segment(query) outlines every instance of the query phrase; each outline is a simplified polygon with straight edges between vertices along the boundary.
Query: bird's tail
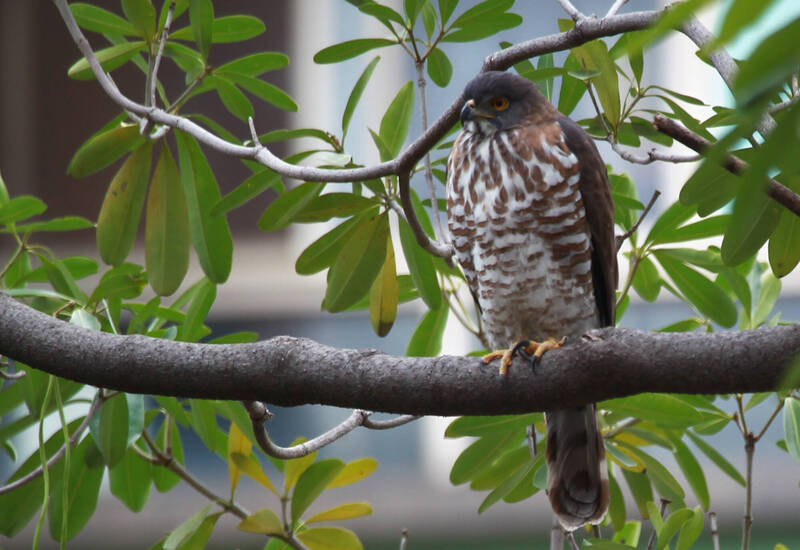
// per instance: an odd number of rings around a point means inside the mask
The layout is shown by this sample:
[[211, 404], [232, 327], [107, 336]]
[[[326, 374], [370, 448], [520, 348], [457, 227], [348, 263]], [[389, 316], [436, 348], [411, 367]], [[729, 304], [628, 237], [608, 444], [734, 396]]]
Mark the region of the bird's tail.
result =
[[547, 427], [548, 494], [553, 509], [563, 527], [568, 530], [573, 530], [586, 523], [596, 523], [601, 520], [607, 509], [609, 501], [608, 481], [602, 437], [597, 421], [595, 405], [591, 404], [583, 407], [554, 411], [546, 415]]

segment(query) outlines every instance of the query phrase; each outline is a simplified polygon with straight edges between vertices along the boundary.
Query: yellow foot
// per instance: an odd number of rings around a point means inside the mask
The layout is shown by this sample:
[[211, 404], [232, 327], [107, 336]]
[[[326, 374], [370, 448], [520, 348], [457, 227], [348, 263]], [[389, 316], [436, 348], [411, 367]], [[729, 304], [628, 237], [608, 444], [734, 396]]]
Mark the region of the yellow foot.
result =
[[553, 338], [549, 338], [542, 342], [538, 342], [527, 340], [519, 340], [512, 348], [508, 349], [497, 350], [483, 356], [483, 360], [484, 364], [488, 364], [498, 358], [502, 358], [499, 370], [500, 376], [505, 376], [513, 360], [514, 355], [519, 354], [531, 361], [531, 368], [534, 368], [539, 360], [545, 352], [561, 347], [565, 340], [565, 336], [559, 340]]

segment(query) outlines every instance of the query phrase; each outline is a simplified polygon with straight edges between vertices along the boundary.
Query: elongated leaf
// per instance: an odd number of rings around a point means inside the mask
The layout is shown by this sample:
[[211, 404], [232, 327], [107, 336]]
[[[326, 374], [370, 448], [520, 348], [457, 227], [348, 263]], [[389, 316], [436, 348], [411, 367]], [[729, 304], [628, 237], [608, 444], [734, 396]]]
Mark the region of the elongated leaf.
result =
[[129, 416], [128, 405], [125, 396], [121, 394], [109, 400], [103, 405], [99, 416], [90, 425], [90, 430], [106, 464], [110, 467], [114, 467], [123, 457], [127, 448]]
[[447, 428], [445, 432], [445, 437], [450, 438], [469, 436], [483, 436], [497, 433], [501, 431], [514, 431], [523, 429], [529, 425], [535, 424], [542, 421], [543, 418], [542, 413], [530, 413], [523, 415], [477, 416], [466, 416], [455, 419]]
[[662, 284], [662, 280], [657, 268], [653, 262], [647, 257], [643, 257], [640, 261], [632, 282], [634, 288], [639, 295], [645, 300], [652, 303], [658, 296]]
[[216, 203], [212, 207], [209, 213], [212, 216], [221, 215], [240, 206], [269, 189], [275, 189], [280, 193], [284, 191], [281, 175], [269, 169], [265, 168], [255, 173], [244, 181], [232, 191], [223, 197]]
[[373, 73], [375, 68], [380, 60], [380, 56], [376, 56], [370, 62], [361, 74], [355, 84], [350, 94], [342, 116], [342, 138], [343, 142], [346, 135], [354, 112]]
[[218, 438], [220, 431], [215, 412], [213, 406], [208, 401], [197, 399], [190, 399], [192, 427], [210, 451], [216, 451]]
[[434, 48], [430, 53], [426, 64], [428, 74], [433, 82], [439, 86], [444, 87], [448, 85], [452, 77], [453, 69], [452, 64], [446, 54], [440, 48]]
[[8, 224], [29, 218], [44, 212], [47, 207], [45, 203], [36, 197], [26, 195], [22, 195], [9, 200], [0, 206], [0, 224]]
[[48, 232], [61, 232], [72, 231], [91, 228], [94, 224], [89, 220], [80, 216], [64, 216], [49, 220], [17, 225], [17, 231], [21, 233]]
[[[50, 496], [50, 503], [48, 514], [50, 533], [53, 538], [58, 541], [62, 541], [62, 523], [66, 518], [66, 528], [65, 539], [69, 540], [80, 532], [94, 513], [103, 476], [104, 468], [96, 466], [92, 467], [88, 466], [86, 460], [87, 451], [94, 446], [92, 438], [87, 437], [72, 449], [66, 489], [63, 483], [57, 485]], [[65, 489], [67, 493], [66, 503], [67, 509], [64, 509], [64, 493]]]
[[796, 461], [800, 463], [800, 401], [790, 396], [784, 399], [783, 414], [783, 421], [784, 435], [787, 449], [790, 454]]
[[[288, 493], [296, 484], [299, 478], [314, 462], [318, 453], [315, 451], [302, 457], [288, 460], [285, 462], [284, 483], [285, 492]], [[302, 437], [295, 439], [291, 446], [303, 443], [307, 440]]]
[[378, 468], [378, 462], [374, 458], [364, 457], [345, 464], [334, 479], [327, 484], [327, 489], [345, 486], [360, 481], [373, 473]]
[[73, 276], [60, 259], [56, 258], [51, 259], [43, 254], [39, 254], [38, 257], [44, 268], [48, 280], [55, 291], [67, 296], [69, 296], [81, 305], [85, 305], [88, 298], [77, 284]]
[[230, 455], [230, 460], [229, 465], [235, 466], [237, 470], [244, 473], [265, 487], [276, 495], [280, 495], [263, 470], [261, 466], [254, 456], [249, 454], [247, 455], [235, 452]]
[[702, 313], [724, 327], [731, 327], [737, 322], [737, 312], [735, 306], [728, 295], [718, 286], [695, 270], [665, 254], [656, 251], [655, 256], [675, 284], [691, 303]]
[[314, 55], [314, 62], [321, 64], [334, 63], [355, 57], [373, 49], [389, 46], [397, 43], [396, 41], [378, 38], [365, 38], [352, 40], [330, 46], [321, 50]]
[[704, 518], [703, 514], [697, 506], [692, 511], [693, 513], [691, 518], [685, 523], [680, 532], [676, 545], [676, 550], [687, 550], [692, 547], [692, 546], [703, 530]]
[[[782, 277], [793, 271], [800, 260], [800, 217], [787, 209], [781, 209], [778, 223], [769, 240], [769, 260], [773, 273], [778, 277]], [[800, 177], [796, 176], [782, 177], [784, 183], [795, 192], [800, 191]]]
[[212, 208], [220, 201], [220, 191], [217, 182], [205, 156], [194, 138], [177, 130], [175, 134], [178, 147], [181, 181], [188, 209], [189, 227], [192, 244], [205, 275], [213, 282], [219, 284], [226, 281], [231, 271], [232, 263], [233, 241], [226, 217], [222, 214], [216, 215], [211, 213]]
[[148, 142], [139, 147], [123, 164], [113, 179], [106, 193], [97, 222], [97, 247], [103, 261], [114, 266], [121, 264], [127, 257], [135, 241], [145, 199], [150, 168], [152, 145]]
[[800, 59], [800, 53], [797, 49], [794, 41], [800, 30], [800, 18], [796, 18], [777, 31], [768, 35], [742, 65], [737, 75], [734, 87], [734, 93], [739, 104], [746, 104], [755, 100], [762, 94], [784, 81], [791, 74]]
[[207, 60], [213, 35], [213, 30], [214, 10], [212, 0], [190, 0], [189, 5], [189, 11], [191, 26], [194, 32], [194, 39], [203, 58]]
[[[249, 92], [263, 100], [279, 108], [290, 111], [297, 111], [298, 107], [292, 98], [285, 92], [272, 84], [248, 75], [237, 73], [216, 71], [216, 73], [237, 84]], [[247, 106], [242, 105], [242, 113]]]
[[693, 517], [693, 513], [691, 509], [686, 508], [682, 508], [671, 513], [664, 521], [660, 529], [658, 529], [658, 537], [657, 550], [661, 550], [666, 547], [671, 539], [685, 523]]
[[731, 215], [720, 215], [709, 217], [699, 221], [673, 229], [668, 229], [660, 233], [653, 242], [660, 244], [676, 242], [681, 242], [712, 237], [723, 234], [729, 226], [731, 219]]
[[705, 441], [691, 432], [686, 432], [695, 445], [724, 472], [730, 476], [735, 481], [744, 487], [746, 483], [744, 479], [737, 469], [715, 449]]
[[121, 460], [114, 467], [109, 469], [110, 491], [118, 498], [133, 512], [138, 512], [145, 508], [152, 484], [152, 475], [153, 465], [145, 460], [132, 449], [128, 449]]
[[612, 399], [601, 403], [599, 407], [645, 420], [649, 420], [662, 427], [685, 428], [708, 419], [709, 415], [697, 409], [672, 395], [664, 394], [646, 393], [623, 398]]
[[294, 221], [301, 223], [313, 223], [327, 221], [335, 217], [341, 218], [359, 214], [372, 207], [377, 205], [376, 199], [350, 193], [327, 193], [314, 198], [295, 216]]
[[246, 460], [250, 453], [253, 444], [248, 440], [238, 427], [235, 422], [232, 422], [229, 429], [228, 438], [227, 454], [229, 475], [232, 496], [234, 494], [241, 474], [243, 470], [233, 458], [234, 454], [241, 456]]
[[397, 156], [401, 149], [407, 135], [413, 110], [414, 100], [413, 82], [409, 81], [403, 85], [387, 109], [381, 121], [379, 134], [392, 157]]
[[193, 535], [200, 527], [210, 511], [211, 505], [209, 504], [183, 522], [169, 534], [162, 544], [162, 550], [176, 550], [180, 544]]
[[153, 176], [147, 200], [147, 206], [145, 236], [145, 254], [149, 283], [157, 294], [164, 296], [174, 293], [182, 281], [188, 269], [189, 253], [189, 222], [186, 201], [177, 168], [169, 149], [165, 143]]
[[279, 534], [283, 532], [282, 524], [279, 518], [271, 509], [265, 508], [247, 517], [238, 524], [238, 529], [248, 532], [263, 534]]
[[386, 243], [389, 237], [388, 216], [385, 212], [378, 216], [361, 219], [353, 230], [351, 236], [331, 268], [323, 307], [332, 312], [342, 311], [354, 303], [369, 291], [384, 262], [386, 254]]
[[335, 527], [315, 527], [299, 533], [297, 536], [310, 550], [362, 550], [363, 547], [357, 536], [351, 531], [343, 528]]
[[297, 481], [292, 495], [291, 506], [291, 517], [293, 522], [298, 521], [306, 510], [343, 468], [344, 464], [341, 460], [333, 458], [329, 458], [320, 461], [312, 465], [302, 473]]
[[517, 469], [491, 492], [487, 496], [482, 502], [478, 509], [478, 514], [482, 513], [491, 506], [505, 497], [520, 485], [524, 479], [542, 465], [544, 459], [544, 455], [540, 455], [533, 461], [529, 456], [527, 462]]
[[651, 485], [647, 475], [626, 469], [621, 469], [622, 473], [627, 483], [639, 511], [643, 519], [648, 519], [650, 515], [648, 510], [647, 503], [653, 501], [653, 494]]
[[491, 464], [501, 452], [518, 444], [524, 437], [524, 431], [519, 430], [506, 432], [490, 436], [483, 437], [474, 442], [461, 453], [455, 462], [450, 473], [450, 480], [452, 484], [457, 485], [470, 481], [473, 477]]
[[674, 455], [678, 464], [697, 498], [704, 510], [708, 510], [710, 505], [710, 498], [704, 472], [698, 461], [679, 437], [672, 437], [671, 441], [675, 449]]
[[[586, 87], [583, 82], [572, 76], [563, 75], [559, 95], [558, 108], [563, 114], [568, 115], [574, 110], [580, 100], [586, 92]], [[572, 51], [565, 60], [563, 68], [569, 71], [574, 71], [581, 68], [580, 63]]]
[[323, 235], [306, 248], [297, 259], [295, 269], [298, 274], [305, 275], [316, 273], [331, 266], [338, 256], [342, 248], [352, 236], [351, 232], [356, 227], [358, 222], [362, 217], [358, 216], [349, 219]]
[[757, 252], [766, 241], [777, 226], [781, 213], [781, 206], [766, 194], [762, 186], [756, 185], [743, 186], [738, 195], [734, 206], [732, 218], [721, 247], [723, 261], [728, 265], [738, 265]]
[[178, 340], [191, 342], [196, 341], [204, 335], [203, 323], [216, 297], [216, 285], [207, 278], [202, 278], [194, 288], [194, 292], [186, 312], [184, 323], [180, 327], [176, 336]]
[[245, 95], [234, 85], [232, 81], [220, 75], [223, 73], [219, 73], [212, 77], [212, 78], [220, 99], [227, 109], [235, 116], [245, 121], [254, 115], [254, 110], [252, 105]]
[[[135, 41], [133, 42], [124, 42], [95, 52], [96, 57], [105, 72], [110, 72], [124, 64], [139, 52], [145, 49], [146, 45], [145, 41]], [[90, 80], [94, 78], [94, 74], [86, 58], [81, 58], [68, 69], [68, 76], [73, 79], [78, 80]]]
[[439, 309], [442, 304], [442, 296], [432, 256], [418, 244], [411, 228], [404, 220], [400, 220], [398, 224], [401, 244], [411, 277], [425, 303], [432, 309]]
[[77, 178], [85, 177], [106, 167], [114, 162], [127, 152], [134, 150], [144, 144], [144, 138], [140, 136], [137, 125], [124, 125], [115, 127], [92, 137], [83, 144], [73, 156], [67, 169], [67, 173]]
[[383, 337], [390, 331], [396, 317], [399, 298], [399, 289], [397, 277], [394, 250], [390, 237], [386, 242], [386, 257], [383, 265], [370, 290], [370, 318], [373, 329], [377, 335]]
[[[159, 429], [155, 440], [157, 444], [164, 445], [166, 430], [169, 429], [169, 434], [170, 446], [173, 459], [178, 463], [183, 464], [183, 448], [178, 428], [172, 416], [167, 416]], [[181, 481], [181, 478], [164, 466], [152, 468], [152, 476], [154, 485], [159, 492], [165, 492], [170, 490]]]
[[446, 326], [449, 308], [444, 302], [440, 308], [429, 310], [423, 317], [412, 335], [406, 350], [406, 356], [437, 356], [441, 350], [443, 333]]
[[306, 182], [285, 193], [272, 202], [259, 219], [258, 225], [261, 230], [266, 231], [274, 231], [288, 226], [299, 212], [324, 189], [325, 184], [321, 182]]
[[[214, 43], [223, 43], [238, 42], [250, 39], [263, 33], [266, 28], [263, 22], [256, 17], [247, 15], [232, 15], [215, 18], [213, 21], [211, 41]], [[173, 40], [194, 40], [192, 26], [189, 26], [170, 32], [169, 38]]]
[[373, 510], [370, 504], [366, 502], [354, 502], [339, 505], [314, 515], [306, 520], [306, 524], [327, 521], [336, 521], [371, 515]]
[[139, 34], [137, 30], [131, 23], [119, 16], [111, 12], [96, 6], [90, 4], [80, 3], [71, 3], [69, 7], [79, 26], [84, 29], [95, 32], [107, 34], [118, 34], [126, 36], [135, 36]]
[[289, 63], [289, 58], [284, 54], [276, 52], [261, 52], [249, 55], [224, 64], [217, 68], [215, 72], [224, 73], [238, 73], [253, 77], [259, 76], [264, 73], [269, 71], [286, 67]]

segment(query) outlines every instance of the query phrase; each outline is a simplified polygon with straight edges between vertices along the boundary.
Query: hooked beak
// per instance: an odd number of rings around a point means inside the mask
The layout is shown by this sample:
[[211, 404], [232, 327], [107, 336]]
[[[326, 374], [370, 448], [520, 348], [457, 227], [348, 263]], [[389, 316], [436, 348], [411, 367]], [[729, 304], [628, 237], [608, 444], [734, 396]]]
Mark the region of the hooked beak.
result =
[[474, 99], [470, 99], [465, 102], [460, 114], [462, 125], [476, 117], [487, 119], [494, 119], [496, 116], [483, 112], [476, 108], [476, 103]]

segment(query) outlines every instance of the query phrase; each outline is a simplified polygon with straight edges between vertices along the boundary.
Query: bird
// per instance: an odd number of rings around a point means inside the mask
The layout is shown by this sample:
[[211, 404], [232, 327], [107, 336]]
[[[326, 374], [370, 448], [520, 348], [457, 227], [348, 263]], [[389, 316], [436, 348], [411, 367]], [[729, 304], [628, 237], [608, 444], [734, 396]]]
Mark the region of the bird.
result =
[[[531, 81], [510, 72], [486, 71], [473, 78], [465, 87], [461, 117], [462, 129], [454, 143], [447, 162], [447, 220], [454, 251], [478, 307], [487, 340], [494, 351], [483, 358], [486, 364], [500, 357], [500, 373], [505, 381], [515, 354], [531, 357], [533, 366], [545, 351], [562, 346], [565, 338], [579, 338], [592, 329], [614, 325], [617, 275], [613, 206], [606, 167], [591, 137], [576, 123], [558, 111]], [[587, 523], [599, 524], [608, 508], [609, 492], [604, 446], [594, 404], [546, 412], [546, 457], [548, 468], [547, 491], [552, 509], [568, 533]]]

